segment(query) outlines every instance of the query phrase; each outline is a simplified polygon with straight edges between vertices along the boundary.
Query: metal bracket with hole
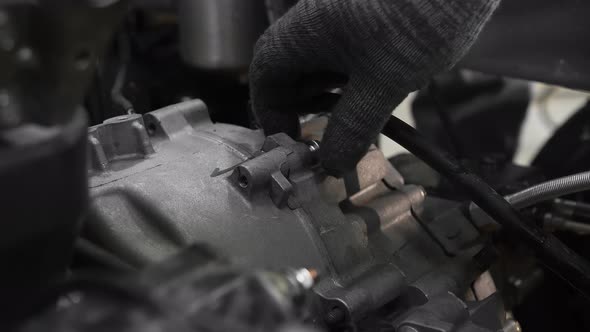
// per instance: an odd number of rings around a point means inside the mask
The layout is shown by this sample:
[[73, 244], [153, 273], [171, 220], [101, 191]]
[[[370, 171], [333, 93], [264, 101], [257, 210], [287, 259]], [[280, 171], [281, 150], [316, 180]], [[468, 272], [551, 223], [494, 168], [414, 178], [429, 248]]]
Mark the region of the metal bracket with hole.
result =
[[277, 207], [281, 208], [286, 207], [290, 197], [293, 193], [293, 186], [290, 180], [291, 175], [307, 166], [311, 166], [314, 162], [314, 156], [318, 150], [318, 146], [315, 142], [311, 146], [304, 143], [300, 143], [295, 141], [285, 134], [281, 133], [268, 137], [263, 144], [260, 155], [237, 166], [230, 177], [230, 181], [250, 198], [258, 193], [268, 193]]

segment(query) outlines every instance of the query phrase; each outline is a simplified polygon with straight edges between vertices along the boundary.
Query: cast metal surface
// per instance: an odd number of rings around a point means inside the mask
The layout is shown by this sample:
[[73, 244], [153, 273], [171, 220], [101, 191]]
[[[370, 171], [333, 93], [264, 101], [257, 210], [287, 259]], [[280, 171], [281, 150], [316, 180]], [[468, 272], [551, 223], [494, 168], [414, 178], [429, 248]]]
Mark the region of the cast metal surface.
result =
[[[141, 117], [137, 115], [115, 118], [89, 130], [89, 140], [92, 147], [90, 189], [93, 197], [91, 215], [85, 227], [84, 235], [94, 243], [109, 250], [130, 264], [138, 267], [165, 259], [192, 243], [207, 243], [237, 263], [258, 268], [306, 267], [316, 269], [321, 277], [314, 290], [321, 297], [326, 317], [338, 318], [342, 321], [357, 320], [400, 295], [404, 289], [419, 281], [424, 284], [425, 294], [460, 290], [479, 274], [470, 258], [481, 248], [473, 247], [465, 250], [464, 237], [452, 234], [462, 241], [449, 254], [437, 239], [437, 229], [430, 224], [435, 219], [423, 214], [425, 192], [421, 187], [405, 185], [403, 179], [377, 149], [372, 149], [358, 165], [356, 174], [340, 179], [324, 176], [315, 165], [318, 145], [299, 143], [282, 134], [265, 138], [260, 132], [229, 125], [210, 123], [204, 102], [193, 100], [149, 113]], [[473, 236], [468, 220], [458, 218], [458, 232]], [[435, 270], [439, 273], [423, 279]], [[334, 317], [334, 310], [343, 313]]]

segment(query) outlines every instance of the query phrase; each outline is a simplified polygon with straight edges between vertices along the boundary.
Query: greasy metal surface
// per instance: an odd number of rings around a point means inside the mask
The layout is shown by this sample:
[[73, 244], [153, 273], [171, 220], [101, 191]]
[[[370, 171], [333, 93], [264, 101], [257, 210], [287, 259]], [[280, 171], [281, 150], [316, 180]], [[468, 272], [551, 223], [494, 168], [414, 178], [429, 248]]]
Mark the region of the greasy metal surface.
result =
[[[91, 193], [95, 197], [93, 205], [100, 223], [91, 221], [88, 225], [88, 232], [92, 238], [135, 264], [142, 264], [169, 256], [185, 244], [197, 242], [209, 243], [229, 257], [235, 257], [241, 262], [259, 266], [276, 266], [288, 261], [299, 266], [323, 266], [321, 256], [306, 234], [306, 229], [289, 210], [279, 209], [265, 196], [256, 196], [250, 201], [236, 188], [228, 183], [228, 174], [212, 177], [215, 169], [225, 169], [246, 161], [261, 146], [264, 138], [260, 133], [227, 125], [212, 125], [203, 130], [194, 130], [176, 125], [177, 132], [171, 131], [172, 123], [189, 123], [190, 117], [198, 118], [198, 113], [207, 113], [206, 107], [199, 101], [185, 102], [184, 114], [179, 112], [173, 115], [166, 111], [157, 111], [146, 118], [148, 127], [156, 128], [152, 135], [152, 142], [155, 154], [139, 159], [134, 157], [111, 164], [108, 170], [91, 178]], [[167, 222], [155, 223], [156, 218], [151, 217], [131, 195], [147, 200], [146, 205], [152, 205]], [[288, 248], [301, 247], [301, 251], [277, 250], [271, 255], [268, 248]], [[164, 223], [173, 230], [163, 232], [159, 231]], [[157, 118], [160, 122], [155, 126], [151, 126]], [[248, 140], [240, 138], [248, 135]]]
[[[197, 242], [206, 243], [237, 263], [255, 267], [304, 267], [317, 269], [322, 279], [314, 290], [320, 295], [327, 310], [337, 308], [344, 313], [339, 318], [357, 320], [370, 311], [396, 298], [408, 286], [446, 265], [452, 266], [448, 275], [435, 275], [424, 282], [431, 289], [449, 290], [448, 278], [454, 286], [467, 286], [473, 271], [464, 261], [472, 252], [457, 251], [454, 258], [449, 256], [416, 217], [422, 213], [425, 194], [421, 187], [404, 185], [403, 179], [377, 149], [371, 150], [358, 166], [357, 171], [341, 180], [326, 177], [314, 164], [314, 151], [306, 144], [294, 142], [287, 135], [277, 135], [266, 138], [259, 132], [229, 125], [213, 124], [208, 120], [206, 107], [201, 101], [193, 100], [146, 114], [142, 120], [154, 153], [141, 152], [146, 146], [137, 133], [139, 118], [126, 118], [90, 129], [90, 140], [96, 138], [103, 151], [135, 147], [139, 153], [119, 153], [117, 158], [111, 158], [102, 171], [95, 167], [91, 169], [92, 213], [84, 229], [88, 239], [136, 266], [162, 260], [184, 247]], [[114, 124], [127, 129], [133, 135], [115, 134]], [[111, 134], [96, 136], [96, 130]]]

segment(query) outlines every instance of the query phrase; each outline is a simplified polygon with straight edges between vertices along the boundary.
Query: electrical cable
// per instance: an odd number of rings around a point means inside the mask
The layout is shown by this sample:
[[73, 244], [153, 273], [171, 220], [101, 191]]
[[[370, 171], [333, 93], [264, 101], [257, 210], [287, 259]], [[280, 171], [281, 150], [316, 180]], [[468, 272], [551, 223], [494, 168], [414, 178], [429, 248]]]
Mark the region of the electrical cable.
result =
[[582, 293], [585, 297], [590, 299], [590, 265], [551, 234], [547, 234], [537, 226], [524, 220], [514, 207], [479, 177], [466, 169], [454, 158], [449, 156], [434, 146], [413, 128], [402, 121], [392, 116], [388, 121], [383, 130], [383, 134], [398, 143], [426, 163], [435, 170], [456, 184], [460, 189], [464, 190], [481, 209], [501, 224], [509, 231], [519, 236], [530, 247], [535, 251], [540, 262], [573, 287]]

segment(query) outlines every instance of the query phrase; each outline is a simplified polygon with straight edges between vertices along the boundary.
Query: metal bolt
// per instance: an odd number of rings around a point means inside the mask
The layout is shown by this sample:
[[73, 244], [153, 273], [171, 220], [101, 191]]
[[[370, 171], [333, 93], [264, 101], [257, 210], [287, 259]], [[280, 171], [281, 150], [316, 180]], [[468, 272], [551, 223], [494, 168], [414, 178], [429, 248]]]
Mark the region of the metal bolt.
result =
[[314, 153], [320, 150], [320, 146], [318, 141], [317, 140], [314, 140], [307, 142], [307, 144], [309, 147], [310, 152]]

